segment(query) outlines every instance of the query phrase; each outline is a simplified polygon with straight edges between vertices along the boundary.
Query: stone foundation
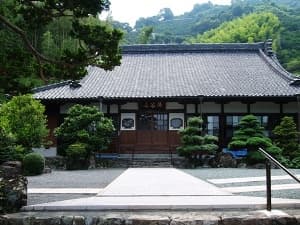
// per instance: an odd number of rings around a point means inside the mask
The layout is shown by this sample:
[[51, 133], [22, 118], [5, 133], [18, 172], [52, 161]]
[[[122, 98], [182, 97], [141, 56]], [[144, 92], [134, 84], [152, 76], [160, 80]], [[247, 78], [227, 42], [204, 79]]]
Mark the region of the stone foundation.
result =
[[13, 161], [11, 162], [7, 162], [3, 163], [0, 167], [0, 213], [9, 212], [15, 212], [19, 211], [21, 207], [26, 205], [27, 201], [27, 178], [22, 175], [22, 167], [21, 162]]
[[[119, 168], [140, 167], [166, 167], [185, 168], [185, 167], [187, 163], [185, 159], [178, 159], [176, 158], [172, 160], [172, 166], [171, 164], [171, 160], [159, 159], [143, 159], [141, 158], [132, 160], [131, 158], [120, 158], [116, 159], [96, 159], [92, 166], [90, 166], [90, 169], [99, 168]], [[46, 158], [46, 167], [48, 167], [52, 169], [60, 170], [64, 170], [66, 169], [65, 164], [65, 160], [63, 157], [57, 156], [58, 157], [54, 157]]]
[[258, 211], [248, 212], [242, 211], [230, 212], [226, 211], [220, 212], [209, 211], [187, 212], [162, 211], [138, 212], [109, 212], [101, 211], [99, 212], [54, 212], [36, 213], [32, 212], [28, 213], [22, 213], [0, 216], [0, 224], [3, 225], [259, 225], [300, 225], [300, 214], [290, 215], [280, 211], [271, 213], [264, 211]]
[[[171, 159], [167, 157], [165, 158], [154, 158], [156, 157], [144, 158], [136, 155], [133, 161], [131, 157], [123, 158], [124, 157], [113, 159], [93, 159], [91, 164], [90, 169], [101, 168], [116, 168], [145, 167], [164, 167], [185, 168], [190, 168], [190, 164], [189, 164], [188, 160], [183, 157], [175, 157]], [[230, 155], [221, 154], [211, 159], [202, 167], [218, 167], [229, 168], [227, 167], [233, 168], [240, 167], [245, 168], [247, 164], [240, 163], [240, 161], [232, 158]], [[65, 162], [65, 158], [61, 156], [57, 156], [55, 157], [46, 157], [46, 166], [52, 169], [61, 170], [66, 170]]]
[[65, 158], [61, 156], [57, 156], [55, 157], [45, 157], [45, 166], [50, 168], [53, 169], [64, 170], [65, 168]]

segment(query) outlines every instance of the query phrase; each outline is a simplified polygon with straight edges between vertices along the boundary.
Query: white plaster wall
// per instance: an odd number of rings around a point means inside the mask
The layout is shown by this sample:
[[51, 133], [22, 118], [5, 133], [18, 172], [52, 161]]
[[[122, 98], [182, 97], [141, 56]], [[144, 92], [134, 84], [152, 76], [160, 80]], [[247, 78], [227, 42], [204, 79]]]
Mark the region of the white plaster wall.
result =
[[115, 114], [118, 113], [118, 105], [117, 104], [114, 104], [110, 105], [110, 112], [111, 114]]
[[[221, 113], [221, 104], [218, 104], [214, 102], [205, 102], [201, 105], [202, 111], [202, 113]], [[201, 112], [200, 108], [200, 104], [198, 104], [198, 110], [199, 114]]]
[[65, 104], [64, 104], [60, 106], [60, 114], [67, 114], [69, 109], [70, 108], [76, 104], [74, 103], [67, 103]]
[[257, 102], [255, 103], [250, 105], [250, 113], [280, 113], [280, 105], [272, 102]]
[[134, 102], [130, 102], [128, 103], [127, 103], [123, 105], [121, 105], [121, 109], [128, 110], [138, 110], [138, 103]]
[[224, 113], [247, 113], [247, 104], [244, 104], [240, 102], [231, 102], [227, 104], [224, 104]]
[[167, 110], [178, 109], [184, 109], [184, 105], [182, 104], [180, 104], [176, 102], [166, 102], [166, 108]]
[[186, 107], [186, 113], [195, 113], [196, 112], [195, 108], [195, 104], [187, 104]]
[[298, 106], [297, 102], [290, 102], [286, 104], [283, 104], [283, 113], [298, 113]]
[[[89, 106], [94, 106], [99, 109], [100, 109], [100, 102], [92, 102], [94, 103], [90, 103]], [[102, 103], [102, 111], [103, 113], [107, 113], [107, 105]]]

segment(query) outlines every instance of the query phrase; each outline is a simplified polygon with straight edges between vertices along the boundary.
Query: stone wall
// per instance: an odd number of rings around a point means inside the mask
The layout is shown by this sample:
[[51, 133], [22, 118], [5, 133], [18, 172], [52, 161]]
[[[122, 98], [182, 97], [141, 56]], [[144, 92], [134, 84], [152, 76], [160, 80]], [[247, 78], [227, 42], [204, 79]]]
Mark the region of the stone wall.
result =
[[64, 170], [65, 168], [65, 158], [61, 156], [58, 156], [54, 157], [45, 157], [45, 166], [51, 168], [51, 169], [55, 169]]
[[162, 211], [149, 213], [131, 212], [114, 213], [101, 211], [103, 212], [58, 212], [22, 213], [0, 216], [0, 224], [3, 225], [259, 225], [300, 225], [300, 215], [291, 216], [285, 213], [270, 213], [261, 211], [251, 212], [204, 212], [206, 211], [198, 212], [179, 212], [175, 213]]
[[3, 163], [0, 167], [0, 213], [9, 212], [15, 212], [19, 211], [21, 207], [26, 205], [27, 201], [27, 178], [22, 175], [22, 166], [20, 162], [14, 162], [7, 162]]
[[[89, 161], [92, 161], [89, 169], [102, 168], [119, 168], [140, 167], [149, 167], [153, 166], [160, 167], [160, 166], [165, 167], [171, 167], [171, 163], [170, 159], [166, 159], [162, 160], [153, 158], [147, 159], [136, 159], [132, 160], [131, 158], [119, 158], [117, 159], [95, 159]], [[58, 157], [46, 157], [46, 163], [45, 161], [46, 167], [53, 169], [60, 170], [64, 170], [66, 169], [65, 164], [65, 158], [60, 156], [56, 156]], [[181, 157], [180, 158], [176, 157], [178, 158], [173, 158], [172, 161], [173, 167], [178, 168], [184, 168], [186, 167], [188, 163], [186, 159]]]

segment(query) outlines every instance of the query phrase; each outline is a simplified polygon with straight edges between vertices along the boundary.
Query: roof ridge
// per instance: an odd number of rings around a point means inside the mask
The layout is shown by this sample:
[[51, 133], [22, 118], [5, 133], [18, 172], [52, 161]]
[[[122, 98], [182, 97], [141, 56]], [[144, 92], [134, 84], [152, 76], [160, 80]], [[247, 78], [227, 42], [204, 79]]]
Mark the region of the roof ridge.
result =
[[255, 43], [207, 43], [185, 44], [147, 44], [129, 45], [125, 45], [121, 46], [122, 52], [123, 54], [146, 53], [185, 53], [183, 52], [189, 53], [194, 52], [217, 51], [257, 51], [265, 48], [265, 42], [259, 42]]
[[300, 79], [296, 78], [293, 74], [289, 72], [284, 68], [280, 64], [275, 54], [271, 55], [272, 56], [268, 56], [261, 50], [259, 50], [260, 54], [260, 55], [264, 60], [271, 68], [272, 69], [280, 75], [286, 80], [292, 82], [293, 82]]
[[61, 87], [67, 85], [68, 85], [73, 81], [71, 80], [67, 80], [65, 81], [64, 81], [56, 83], [46, 85], [39, 87], [33, 88], [32, 91], [35, 92], [45, 91], [53, 88]]

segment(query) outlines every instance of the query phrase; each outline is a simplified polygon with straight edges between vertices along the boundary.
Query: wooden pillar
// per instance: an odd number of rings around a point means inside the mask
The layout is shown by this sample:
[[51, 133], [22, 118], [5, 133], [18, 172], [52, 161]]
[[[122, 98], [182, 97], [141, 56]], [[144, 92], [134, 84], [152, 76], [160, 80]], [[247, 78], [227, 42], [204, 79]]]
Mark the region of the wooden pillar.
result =
[[221, 112], [219, 118], [219, 144], [222, 148], [225, 144], [225, 138], [226, 130], [225, 132], [226, 128], [226, 120], [224, 112], [224, 104], [223, 102], [219, 103], [221, 104]]
[[103, 99], [101, 96], [99, 99], [99, 111], [102, 112], [103, 110]]

